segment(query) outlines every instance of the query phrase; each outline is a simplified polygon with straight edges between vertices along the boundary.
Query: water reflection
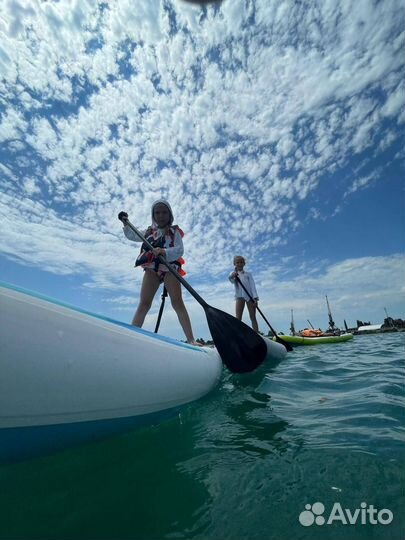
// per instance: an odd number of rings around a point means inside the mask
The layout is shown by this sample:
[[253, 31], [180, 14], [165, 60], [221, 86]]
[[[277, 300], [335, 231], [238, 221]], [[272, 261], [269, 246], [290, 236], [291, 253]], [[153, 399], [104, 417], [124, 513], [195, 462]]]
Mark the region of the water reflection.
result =
[[181, 423], [178, 418], [161, 425], [116, 437], [109, 440], [23, 463], [0, 468], [0, 481], [3, 488], [0, 493], [1, 521], [0, 538], [50, 538], [54, 540], [67, 538], [130, 539], [149, 539], [162, 538], [166, 535], [177, 534], [177, 538], [186, 537], [205, 507], [210, 504], [210, 496], [203, 482], [197, 476], [186, 474], [179, 464], [195, 456], [195, 436], [190, 425]]

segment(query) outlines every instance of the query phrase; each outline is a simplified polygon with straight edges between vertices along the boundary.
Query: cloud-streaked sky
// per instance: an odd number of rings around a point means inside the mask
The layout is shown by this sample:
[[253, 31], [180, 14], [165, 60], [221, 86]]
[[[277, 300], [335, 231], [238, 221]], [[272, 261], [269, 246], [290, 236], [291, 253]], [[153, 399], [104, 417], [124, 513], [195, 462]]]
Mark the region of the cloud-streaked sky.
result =
[[[126, 240], [116, 214], [125, 209], [134, 223], [142, 227], [149, 225], [151, 202], [160, 197], [168, 198], [184, 235], [187, 280], [210, 304], [233, 313], [233, 289], [227, 280], [234, 254], [244, 254], [257, 283], [261, 307], [275, 328], [288, 332], [291, 308], [298, 328], [306, 327], [308, 318], [318, 327], [327, 327], [326, 293], [337, 325], [355, 325], [357, 318], [382, 323], [385, 307], [391, 316], [405, 318], [404, 194], [405, 132], [404, 28], [405, 10], [402, 0], [371, 1], [323, 0], [301, 3], [284, 0], [228, 0], [204, 8], [178, 0], [54, 1], [4, 0], [0, 10], [0, 275], [4, 280], [128, 322], [137, 304], [143, 271], [132, 268], [139, 246]], [[196, 337], [209, 336], [203, 309], [185, 292]], [[161, 332], [184, 339], [170, 305], [166, 306]], [[143, 327], [153, 330], [160, 301], [159, 295]]]

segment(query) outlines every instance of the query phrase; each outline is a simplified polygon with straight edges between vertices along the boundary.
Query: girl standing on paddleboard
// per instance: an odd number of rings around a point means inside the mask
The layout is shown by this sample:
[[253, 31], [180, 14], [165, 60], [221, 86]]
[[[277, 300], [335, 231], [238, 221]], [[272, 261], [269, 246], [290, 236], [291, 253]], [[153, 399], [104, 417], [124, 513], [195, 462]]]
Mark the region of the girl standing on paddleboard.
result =
[[[182, 258], [184, 250], [182, 238], [184, 234], [178, 225], [173, 225], [174, 218], [170, 204], [164, 198], [154, 202], [151, 209], [152, 225], [144, 232], [144, 236], [154, 247], [152, 251], [144, 243], [134, 266], [140, 266], [145, 270], [141, 288], [140, 302], [132, 320], [133, 326], [142, 327], [155, 295], [161, 283], [164, 283], [173, 306], [188, 342], [194, 345], [199, 345], [194, 338], [189, 316], [182, 298], [182, 291], [180, 283], [157, 258], [158, 255], [165, 258], [182, 275], [186, 275], [181, 267], [184, 262]], [[124, 225], [123, 230], [126, 237], [130, 240], [137, 242], [141, 241], [128, 225]], [[128, 213], [120, 212], [118, 217], [121, 221], [128, 218]]]
[[[242, 320], [243, 311], [246, 303], [248, 310], [250, 319], [252, 324], [252, 328], [257, 332], [259, 331], [256, 316], [256, 308], [259, 300], [256, 289], [255, 283], [252, 274], [244, 270], [246, 262], [244, 257], [238, 255], [234, 257], [233, 261], [235, 268], [233, 272], [229, 275], [229, 280], [234, 284], [235, 290], [235, 305], [236, 317], [238, 320]], [[246, 292], [238, 281], [238, 278], [246, 290]]]

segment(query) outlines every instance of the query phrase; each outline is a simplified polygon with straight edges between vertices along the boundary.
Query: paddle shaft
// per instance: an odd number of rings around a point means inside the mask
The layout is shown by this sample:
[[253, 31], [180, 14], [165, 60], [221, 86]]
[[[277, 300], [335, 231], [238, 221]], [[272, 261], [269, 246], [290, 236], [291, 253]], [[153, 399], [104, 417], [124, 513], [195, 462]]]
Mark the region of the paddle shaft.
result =
[[[260, 309], [256, 303], [256, 308], [271, 330], [276, 338], [277, 341], [281, 343], [290, 351], [292, 350], [292, 347], [286, 342], [280, 338], [267, 319], [263, 313]], [[255, 302], [254, 298], [252, 297], [237, 275], [236, 274], [235, 278], [242, 288], [246, 293], [249, 297], [251, 301]]]
[[236, 279], [248, 296], [249, 296], [250, 300], [256, 303], [256, 308], [263, 318], [267, 324], [274, 334], [275, 336], [276, 334], [276, 333], [274, 329], [271, 326], [269, 322], [263, 313], [258, 306], [255, 300], [250, 294], [239, 278], [240, 277], [236, 276]]

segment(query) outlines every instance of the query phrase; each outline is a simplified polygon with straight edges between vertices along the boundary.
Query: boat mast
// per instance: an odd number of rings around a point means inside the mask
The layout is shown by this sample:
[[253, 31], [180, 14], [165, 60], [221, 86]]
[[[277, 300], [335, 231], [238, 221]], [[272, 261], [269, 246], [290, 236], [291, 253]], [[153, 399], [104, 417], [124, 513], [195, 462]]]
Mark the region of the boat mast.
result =
[[333, 320], [329, 304], [327, 295], [326, 297], [326, 301], [327, 303], [329, 322], [329, 329], [333, 331], [337, 329], [334, 321]]
[[[389, 316], [386, 308], [384, 306], [384, 310], [386, 315], [386, 320], [388, 323], [390, 327], [395, 327], [395, 325], [393, 319]], [[384, 322], [385, 324], [385, 321]]]
[[290, 333], [292, 336], [296, 335], [295, 327], [294, 322], [293, 315], [293, 311], [291, 308], [291, 320], [290, 329]]

